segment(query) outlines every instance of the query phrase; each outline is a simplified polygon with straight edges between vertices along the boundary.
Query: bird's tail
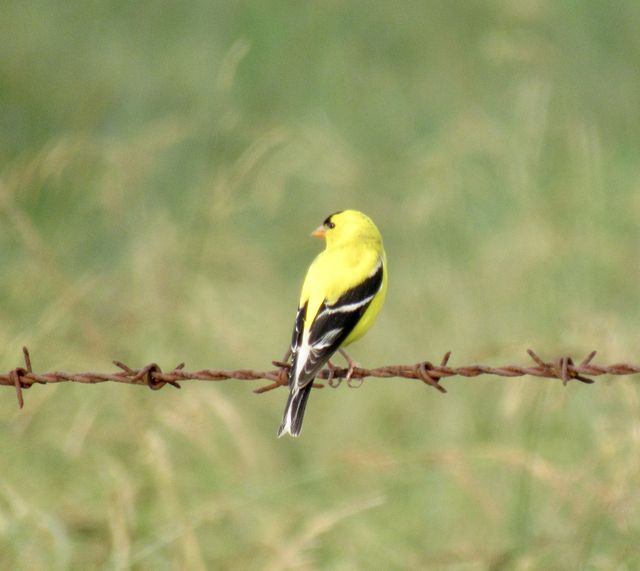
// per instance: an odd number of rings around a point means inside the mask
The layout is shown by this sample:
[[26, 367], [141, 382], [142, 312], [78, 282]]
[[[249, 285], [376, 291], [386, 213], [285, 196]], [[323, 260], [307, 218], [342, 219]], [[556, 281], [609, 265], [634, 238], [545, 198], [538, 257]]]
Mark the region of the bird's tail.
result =
[[276, 436], [280, 437], [287, 432], [292, 436], [296, 437], [300, 434], [306, 405], [312, 386], [312, 382], [297, 390], [292, 390], [287, 401], [282, 422]]

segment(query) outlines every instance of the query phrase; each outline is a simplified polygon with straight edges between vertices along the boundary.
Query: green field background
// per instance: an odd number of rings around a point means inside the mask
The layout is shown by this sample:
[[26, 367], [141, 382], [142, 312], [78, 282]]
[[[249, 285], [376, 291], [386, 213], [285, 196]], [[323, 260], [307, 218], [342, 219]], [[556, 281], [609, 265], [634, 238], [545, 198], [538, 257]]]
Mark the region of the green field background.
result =
[[[184, 360], [188, 368], [268, 368], [287, 348], [303, 274], [322, 245], [308, 235], [329, 213], [346, 208], [362, 209], [375, 220], [385, 238], [390, 274], [388, 300], [373, 330], [349, 351], [364, 366], [435, 361], [452, 349], [452, 364], [527, 364], [529, 346], [550, 360], [569, 354], [578, 360], [597, 348], [599, 363], [640, 360], [640, 3], [563, 0], [280, 2], [4, 1], [0, 7], [0, 371], [19, 366], [22, 345], [30, 347], [35, 370], [113, 371], [112, 358], [137, 367], [155, 360], [165, 371]], [[640, 564], [640, 395], [635, 378], [602, 378], [593, 386], [536, 379], [483, 378], [446, 380], [447, 396], [411, 380], [370, 380], [359, 389], [314, 390], [300, 439], [275, 439], [287, 393], [282, 389], [255, 396], [256, 383], [185, 382], [181, 391], [110, 384], [37, 386], [25, 392], [26, 408], [18, 410], [13, 389], [0, 387], [0, 568], [13, 570], [392, 569], [438, 570], [637, 569]]]

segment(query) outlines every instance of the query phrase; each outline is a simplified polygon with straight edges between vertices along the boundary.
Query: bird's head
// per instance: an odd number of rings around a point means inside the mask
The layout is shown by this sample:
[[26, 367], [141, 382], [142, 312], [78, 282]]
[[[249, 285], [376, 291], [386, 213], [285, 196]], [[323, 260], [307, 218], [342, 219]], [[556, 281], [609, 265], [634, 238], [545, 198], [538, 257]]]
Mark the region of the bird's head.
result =
[[381, 243], [382, 239], [379, 231], [371, 219], [361, 212], [354, 210], [344, 210], [332, 214], [326, 218], [322, 225], [315, 229], [311, 235], [326, 239], [327, 248], [338, 246], [354, 242], [363, 242], [367, 241], [372, 242]]

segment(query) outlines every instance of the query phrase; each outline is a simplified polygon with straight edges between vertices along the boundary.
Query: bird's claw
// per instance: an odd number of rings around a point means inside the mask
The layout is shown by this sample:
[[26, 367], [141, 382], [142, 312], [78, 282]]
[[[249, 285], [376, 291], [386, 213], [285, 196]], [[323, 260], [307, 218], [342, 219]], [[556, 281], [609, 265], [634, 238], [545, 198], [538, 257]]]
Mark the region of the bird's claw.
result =
[[345, 378], [347, 385], [351, 388], [359, 388], [365, 380], [361, 378], [357, 379], [352, 379], [355, 369], [360, 367], [360, 364], [352, 359], [344, 350], [340, 349], [340, 352], [347, 362], [348, 366], [347, 374]]
[[329, 361], [328, 360], [327, 365], [329, 370], [329, 374], [327, 378], [327, 382], [329, 386], [333, 388], [337, 388], [342, 382], [342, 378], [335, 376], [335, 372], [338, 368]]

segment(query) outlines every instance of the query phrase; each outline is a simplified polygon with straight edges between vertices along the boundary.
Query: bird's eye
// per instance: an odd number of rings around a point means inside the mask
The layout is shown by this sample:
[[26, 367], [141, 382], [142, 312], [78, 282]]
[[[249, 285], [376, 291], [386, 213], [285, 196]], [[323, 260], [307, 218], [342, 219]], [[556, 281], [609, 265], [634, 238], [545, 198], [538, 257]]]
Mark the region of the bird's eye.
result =
[[328, 229], [332, 229], [335, 228], [335, 224], [332, 220], [332, 219], [336, 214], [340, 214], [337, 212], [332, 214], [325, 219], [323, 223], [324, 227]]

